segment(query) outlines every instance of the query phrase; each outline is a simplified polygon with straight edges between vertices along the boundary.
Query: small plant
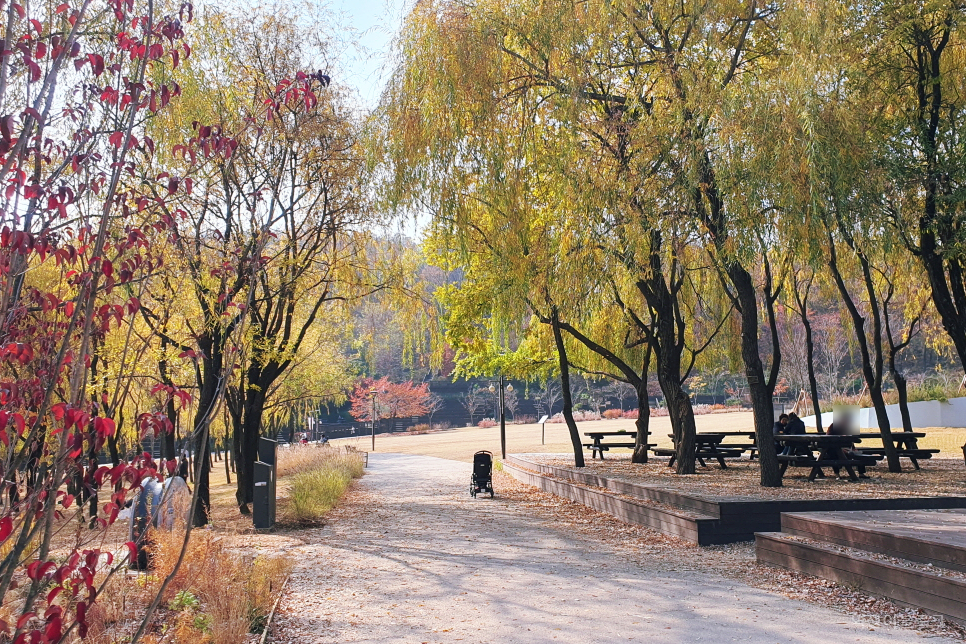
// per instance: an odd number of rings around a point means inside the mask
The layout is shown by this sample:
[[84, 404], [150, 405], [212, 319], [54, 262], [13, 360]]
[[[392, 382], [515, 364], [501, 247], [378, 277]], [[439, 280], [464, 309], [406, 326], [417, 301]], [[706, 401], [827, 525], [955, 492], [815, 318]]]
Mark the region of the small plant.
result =
[[603, 418], [608, 419], [615, 419], [622, 418], [624, 413], [618, 409], [607, 409], [602, 414]]
[[414, 425], [407, 428], [407, 432], [418, 434], [424, 434], [430, 432], [430, 425], [425, 423], [420, 423], [415, 425]]
[[208, 634], [211, 632], [213, 619], [209, 614], [199, 614], [194, 617], [193, 622], [194, 628], [203, 633]]
[[169, 609], [177, 611], [186, 610], [196, 610], [200, 605], [198, 598], [191, 592], [185, 589], [178, 592], [168, 605]]
[[492, 419], [484, 419], [478, 422], [477, 426], [481, 428], [489, 428], [497, 426], [498, 423]]

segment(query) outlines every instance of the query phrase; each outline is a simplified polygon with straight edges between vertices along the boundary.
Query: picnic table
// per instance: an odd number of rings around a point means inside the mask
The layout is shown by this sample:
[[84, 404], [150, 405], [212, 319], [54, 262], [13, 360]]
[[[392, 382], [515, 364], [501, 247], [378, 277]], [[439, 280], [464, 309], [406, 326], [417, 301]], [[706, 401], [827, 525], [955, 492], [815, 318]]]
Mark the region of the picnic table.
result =
[[750, 452], [749, 458], [754, 459], [758, 450], [756, 439], [756, 435], [754, 431], [728, 431], [724, 432], [698, 432], [697, 436], [708, 434], [719, 434], [724, 436], [726, 440], [729, 438], [746, 438], [751, 442], [737, 443], [723, 442], [719, 445], [719, 449], [736, 450], [744, 451], [747, 450]]
[[[716, 459], [722, 469], [728, 469], [724, 458], [734, 458], [740, 456], [742, 450], [730, 449], [722, 444], [727, 432], [720, 432], [712, 433], [699, 433], [695, 435], [695, 443], [694, 458], [703, 466], [707, 466], [704, 459]], [[651, 450], [657, 456], [671, 456], [667, 467], [673, 467], [677, 457], [676, 448], [655, 448]], [[673, 435], [669, 435], [673, 440]]]
[[[600, 459], [604, 461], [604, 452], [612, 448], [634, 448], [636, 445], [637, 432], [603, 431], [598, 432], [584, 432], [584, 435], [592, 439], [592, 443], [585, 443], [582, 445], [592, 451], [592, 459], [600, 455]], [[618, 436], [628, 439], [624, 441], [612, 442], [603, 443], [604, 438]], [[646, 444], [645, 449], [653, 447], [653, 444]]]
[[[812, 468], [807, 480], [812, 481], [823, 473], [821, 467], [844, 468], [853, 482], [859, 481], [854, 468], [875, 465], [881, 457], [873, 455], [857, 454], [853, 452], [854, 446], [861, 441], [860, 435], [832, 435], [812, 433], [808, 434], [776, 435], [775, 440], [780, 444], [794, 447], [797, 453], [789, 454], [779, 454], [780, 474], [783, 477], [789, 466]], [[813, 451], [820, 451], [817, 458]]]
[[[918, 447], [918, 439], [926, 437], [926, 432], [910, 432], [900, 431], [892, 433], [892, 438], [900, 458], [909, 458], [915, 469], [920, 470], [918, 459], [930, 459], [935, 454], [939, 453], [940, 449], [922, 449]], [[861, 451], [865, 454], [885, 457], [885, 446], [868, 448], [863, 447]], [[857, 434], [861, 439], [870, 440], [882, 440], [881, 432], [869, 432]]]

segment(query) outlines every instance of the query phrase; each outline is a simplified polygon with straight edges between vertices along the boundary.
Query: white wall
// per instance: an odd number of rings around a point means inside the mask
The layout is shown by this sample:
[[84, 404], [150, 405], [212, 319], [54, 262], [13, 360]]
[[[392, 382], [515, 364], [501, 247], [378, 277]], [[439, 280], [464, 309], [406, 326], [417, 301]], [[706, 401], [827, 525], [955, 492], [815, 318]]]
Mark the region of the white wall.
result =
[[[956, 428], [966, 428], [966, 397], [952, 398], [945, 402], [935, 400], [909, 403], [909, 412], [913, 428], [943, 427]], [[878, 425], [874, 409], [870, 408], [859, 409], [858, 418], [860, 428], [878, 429]], [[898, 405], [887, 405], [891, 428], [902, 429], [902, 423]], [[802, 419], [808, 427], [815, 427], [815, 416], [809, 416]], [[827, 427], [832, 421], [831, 414], [823, 414], [823, 425]]]

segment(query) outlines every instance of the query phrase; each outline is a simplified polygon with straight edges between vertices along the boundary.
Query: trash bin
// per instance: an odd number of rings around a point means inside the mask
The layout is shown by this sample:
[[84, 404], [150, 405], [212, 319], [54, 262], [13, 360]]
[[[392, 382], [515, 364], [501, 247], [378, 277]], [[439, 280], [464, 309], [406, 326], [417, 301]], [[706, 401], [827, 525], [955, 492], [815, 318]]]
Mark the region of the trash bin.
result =
[[276, 471], [277, 441], [265, 438], [259, 438], [258, 453], [259, 460], [254, 464], [253, 499], [253, 524], [256, 529], [266, 530], [274, 527], [276, 519]]

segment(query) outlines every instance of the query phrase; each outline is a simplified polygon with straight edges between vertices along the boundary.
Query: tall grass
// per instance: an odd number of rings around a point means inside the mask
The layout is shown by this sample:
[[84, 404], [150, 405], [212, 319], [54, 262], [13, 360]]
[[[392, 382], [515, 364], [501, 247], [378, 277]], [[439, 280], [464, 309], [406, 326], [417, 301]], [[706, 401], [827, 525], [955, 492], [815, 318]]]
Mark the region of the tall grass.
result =
[[[294, 563], [282, 557], [260, 556], [254, 557], [232, 550], [223, 539], [205, 531], [195, 531], [192, 535], [182, 566], [164, 596], [158, 622], [168, 629], [148, 634], [144, 641], [180, 644], [237, 644], [245, 641], [248, 635], [262, 630], [271, 607]], [[149, 575], [132, 578], [119, 576], [112, 579], [89, 616], [91, 627], [86, 642], [97, 644], [114, 644], [125, 641], [133, 627], [132, 612], [149, 600], [164, 577], [171, 572], [179, 555], [184, 535], [183, 528], [172, 531], [151, 531], [151, 558], [154, 568]]]
[[279, 477], [290, 476], [288, 498], [284, 510], [285, 518], [293, 522], [302, 524], [316, 522], [339, 501], [353, 480], [363, 475], [363, 461], [360, 454], [330, 447], [300, 446], [287, 449], [279, 455], [278, 469]]

